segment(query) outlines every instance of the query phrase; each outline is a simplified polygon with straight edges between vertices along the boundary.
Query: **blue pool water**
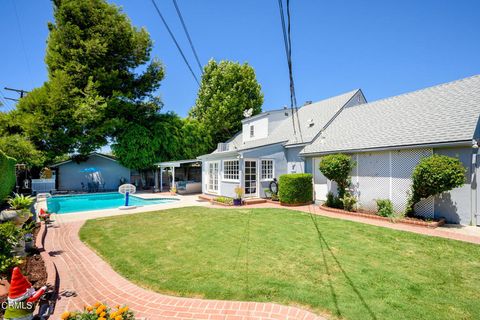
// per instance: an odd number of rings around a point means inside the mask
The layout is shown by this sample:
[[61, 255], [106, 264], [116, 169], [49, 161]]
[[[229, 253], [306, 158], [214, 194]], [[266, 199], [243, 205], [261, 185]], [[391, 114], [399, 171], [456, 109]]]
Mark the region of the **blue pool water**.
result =
[[[71, 195], [61, 196], [54, 196], [47, 199], [47, 207], [49, 212], [61, 214], [84, 211], [107, 209], [117, 208], [125, 204], [125, 195], [118, 193], [98, 193], [94, 194]], [[171, 203], [179, 200], [178, 199], [170, 198], [144, 199], [131, 195], [129, 198], [129, 205], [136, 206], [140, 206]]]

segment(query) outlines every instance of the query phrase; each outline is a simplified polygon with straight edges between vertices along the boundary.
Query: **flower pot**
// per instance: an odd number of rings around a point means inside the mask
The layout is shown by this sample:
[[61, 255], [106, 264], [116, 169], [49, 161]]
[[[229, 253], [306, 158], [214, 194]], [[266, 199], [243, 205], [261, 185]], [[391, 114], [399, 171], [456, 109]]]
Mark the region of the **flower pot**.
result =
[[241, 206], [242, 204], [242, 199], [233, 199], [233, 204], [236, 206]]
[[27, 209], [16, 210], [12, 209], [8, 209], [3, 211], [2, 211], [0, 215], [0, 221], [12, 221], [15, 225], [20, 226], [24, 224], [30, 217], [30, 211]]

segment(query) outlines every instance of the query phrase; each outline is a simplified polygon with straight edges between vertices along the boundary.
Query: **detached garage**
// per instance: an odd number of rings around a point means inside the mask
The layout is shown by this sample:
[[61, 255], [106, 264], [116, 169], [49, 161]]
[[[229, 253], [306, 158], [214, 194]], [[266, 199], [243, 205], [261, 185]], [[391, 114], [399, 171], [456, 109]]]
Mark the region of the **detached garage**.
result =
[[56, 171], [56, 190], [61, 191], [102, 192], [107, 191], [116, 191], [121, 183], [128, 183], [130, 180], [130, 169], [123, 166], [113, 157], [99, 153], [93, 153], [81, 161], [69, 160], [52, 165], [51, 168]]
[[315, 196], [316, 201], [324, 201], [328, 192], [336, 192], [336, 185], [325, 178], [318, 169], [322, 154], [343, 153], [350, 155], [357, 164], [351, 173], [352, 192], [357, 196], [359, 207], [373, 211], [376, 207], [375, 199], [389, 199], [393, 202], [395, 209], [400, 212], [406, 208], [407, 194], [410, 188], [412, 171], [421, 159], [436, 153], [458, 158], [467, 170], [464, 186], [434, 198], [424, 200], [417, 205], [416, 212], [428, 218], [444, 217], [450, 223], [480, 225], [478, 190], [476, 185], [479, 130], [480, 98], [480, 75], [465, 79], [382, 100], [346, 108], [315, 140], [312, 144], [305, 147], [301, 153], [306, 159], [307, 169], [314, 174]]

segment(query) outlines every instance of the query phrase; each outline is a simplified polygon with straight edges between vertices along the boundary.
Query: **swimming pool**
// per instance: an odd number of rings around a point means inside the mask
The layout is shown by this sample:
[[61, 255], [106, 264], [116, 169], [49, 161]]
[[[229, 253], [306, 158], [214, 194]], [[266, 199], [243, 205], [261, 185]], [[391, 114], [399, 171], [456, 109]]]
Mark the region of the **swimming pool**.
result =
[[[60, 214], [85, 211], [117, 208], [125, 204], [125, 199], [123, 194], [113, 192], [111, 193], [101, 193], [76, 195], [54, 196], [47, 199], [47, 207], [49, 212]], [[134, 206], [141, 206], [172, 203], [180, 199], [168, 198], [144, 199], [136, 196], [130, 195], [129, 200], [129, 205]]]

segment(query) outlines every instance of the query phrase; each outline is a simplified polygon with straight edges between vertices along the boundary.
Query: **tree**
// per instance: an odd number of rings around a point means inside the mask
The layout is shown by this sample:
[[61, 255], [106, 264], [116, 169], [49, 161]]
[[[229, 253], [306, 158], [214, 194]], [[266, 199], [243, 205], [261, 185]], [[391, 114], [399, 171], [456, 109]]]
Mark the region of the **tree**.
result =
[[206, 129], [204, 125], [197, 120], [189, 118], [183, 120], [183, 124], [181, 130], [181, 141], [182, 159], [193, 159], [201, 155], [211, 152], [212, 141], [207, 129]]
[[[54, 0], [54, 14], [55, 22], [48, 25], [50, 31], [47, 45], [46, 60], [49, 77], [47, 82], [41, 87], [34, 90], [19, 102], [18, 109], [22, 115], [22, 126], [27, 135], [37, 148], [45, 152], [47, 159], [51, 160], [58, 154], [73, 153], [87, 154], [106, 144], [113, 137], [124, 130], [119, 126], [125, 126], [135, 119], [156, 113], [160, 110], [161, 104], [154, 100], [153, 93], [159, 86], [164, 76], [164, 68], [159, 61], [150, 57], [152, 42], [146, 30], [134, 27], [126, 15], [116, 6], [108, 3], [104, 0]], [[138, 73], [140, 66], [143, 71]]]
[[121, 164], [129, 168], [140, 170], [152, 168], [156, 162], [181, 159], [182, 154], [180, 140], [180, 132], [182, 125], [182, 121], [175, 113], [167, 113], [165, 114], [157, 114], [142, 122], [144, 124], [130, 122], [118, 135], [115, 141], [112, 145], [112, 151]]
[[29, 168], [35, 167], [39, 167], [44, 166], [45, 158], [42, 152], [36, 149], [32, 142], [28, 138], [23, 135], [16, 134], [10, 135], [0, 136], [0, 150], [17, 160], [17, 163], [26, 164]]
[[434, 155], [421, 159], [417, 166], [413, 169], [411, 192], [406, 213], [411, 216], [414, 215], [414, 207], [416, 203], [431, 196], [434, 196], [461, 186], [465, 183], [465, 178], [466, 170], [459, 159], [441, 155], [434, 154]]
[[242, 65], [238, 63], [229, 61], [222, 61], [218, 63], [211, 59], [204, 68], [201, 84], [196, 101], [195, 105], [190, 111], [190, 117], [196, 120], [204, 126], [208, 131], [212, 140], [211, 150], [219, 142], [226, 141], [241, 129], [241, 121], [244, 117], [244, 110], [252, 109], [252, 115], [260, 114], [263, 101], [263, 95], [261, 91], [261, 87], [256, 79], [255, 73], [252, 67], [246, 63]]
[[328, 179], [337, 182], [338, 198], [343, 199], [350, 182], [350, 174], [351, 170], [355, 167], [356, 163], [348, 156], [344, 154], [333, 154], [322, 157], [319, 168], [323, 175]]

